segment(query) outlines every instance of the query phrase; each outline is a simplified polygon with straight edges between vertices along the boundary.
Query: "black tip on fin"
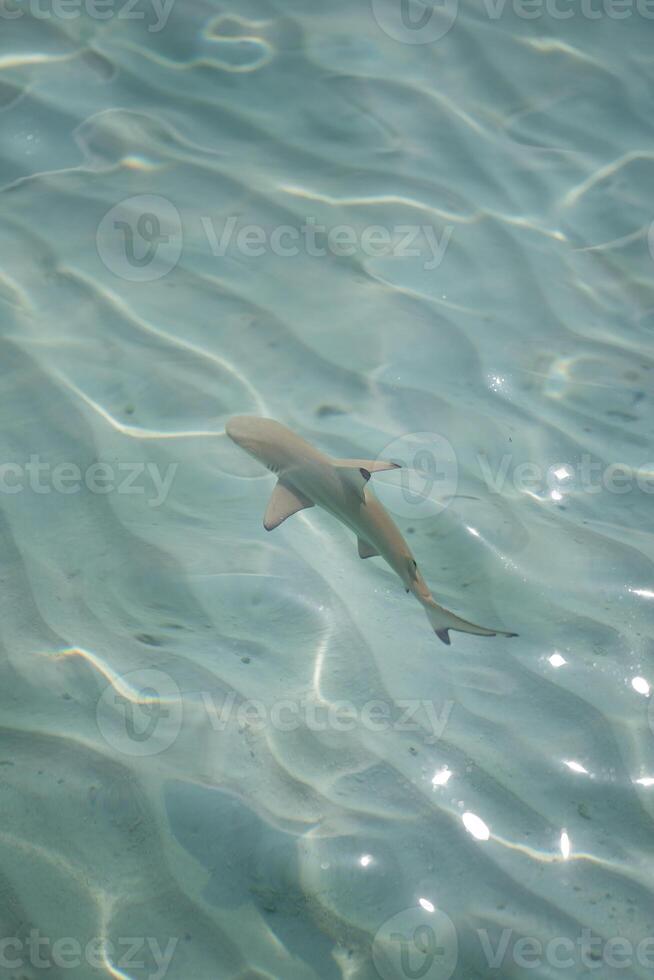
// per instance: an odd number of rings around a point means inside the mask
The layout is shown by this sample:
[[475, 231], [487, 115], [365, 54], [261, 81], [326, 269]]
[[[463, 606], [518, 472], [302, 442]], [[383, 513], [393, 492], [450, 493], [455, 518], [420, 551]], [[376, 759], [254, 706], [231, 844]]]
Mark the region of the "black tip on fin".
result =
[[508, 638], [512, 638], [520, 636], [519, 635], [519, 634], [512, 632], [510, 632], [505, 634]]
[[451, 641], [449, 636], [448, 629], [440, 629], [435, 631], [437, 636], [443, 643], [447, 645], [451, 645]]
[[370, 471], [362, 467], [361, 466], [360, 471], [360, 472], [363, 478], [367, 481], [371, 480], [371, 475]]

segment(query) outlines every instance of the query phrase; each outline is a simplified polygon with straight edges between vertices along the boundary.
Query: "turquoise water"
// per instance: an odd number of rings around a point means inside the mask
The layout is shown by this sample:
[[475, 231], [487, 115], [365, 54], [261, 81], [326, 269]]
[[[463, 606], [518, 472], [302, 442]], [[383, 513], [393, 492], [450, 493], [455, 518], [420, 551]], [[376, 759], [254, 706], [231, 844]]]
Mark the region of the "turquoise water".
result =
[[[445, 3], [439, 6], [282, 0], [49, 6], [6, 0], [0, 12], [0, 410], [0, 711], [0, 979], [125, 977], [179, 980], [453, 980], [647, 977], [654, 966], [652, 831], [654, 791], [652, 444], [654, 179], [652, 10], [628, 5]], [[224, 436], [225, 421], [235, 413], [275, 417], [333, 457], [401, 459], [404, 471], [372, 476], [376, 491], [401, 528], [437, 600], [469, 620], [520, 633], [514, 640], [453, 634], [450, 649], [436, 640], [419, 606], [379, 557], [361, 562], [352, 533], [314, 507], [267, 535], [261, 521], [275, 480]]]

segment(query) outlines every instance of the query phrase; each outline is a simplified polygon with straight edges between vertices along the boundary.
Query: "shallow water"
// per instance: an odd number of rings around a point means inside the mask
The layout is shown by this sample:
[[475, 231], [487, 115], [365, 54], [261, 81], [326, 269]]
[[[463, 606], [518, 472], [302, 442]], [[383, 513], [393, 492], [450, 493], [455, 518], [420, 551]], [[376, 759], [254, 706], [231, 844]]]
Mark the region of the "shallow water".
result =
[[[419, 44], [393, 2], [313, 4], [279, 0], [223, 4], [177, 0], [164, 23], [154, 6], [111, 6], [108, 17], [7, 2], [0, 35], [1, 330], [0, 659], [0, 933], [0, 978], [118, 977], [210, 980], [375, 980], [650, 976], [654, 960], [652, 878], [654, 715], [650, 710], [653, 584], [652, 326], [653, 24], [638, 7], [625, 16], [521, 16], [518, 5], [445, 4], [424, 29], [443, 35]], [[514, 641], [454, 634], [451, 649], [437, 642], [421, 610], [379, 558], [361, 562], [351, 533], [314, 508], [266, 536], [260, 523], [274, 481], [224, 436], [224, 421], [235, 412], [273, 416], [336, 457], [403, 459], [410, 484], [389, 473], [373, 477], [376, 490], [402, 528], [436, 597], [468, 619], [520, 633]]]

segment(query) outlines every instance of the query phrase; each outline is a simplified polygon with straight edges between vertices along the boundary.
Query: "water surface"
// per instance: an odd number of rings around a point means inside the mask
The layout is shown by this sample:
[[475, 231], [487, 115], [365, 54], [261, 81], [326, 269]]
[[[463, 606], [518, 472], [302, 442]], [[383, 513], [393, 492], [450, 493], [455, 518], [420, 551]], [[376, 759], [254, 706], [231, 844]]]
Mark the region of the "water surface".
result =
[[[652, 308], [652, 29], [644, 15], [521, 18], [509, 3], [493, 18], [485, 5], [462, 2], [450, 30], [429, 44], [398, 41], [395, 4], [176, 0], [164, 25], [152, 7], [98, 17], [38, 16], [35, 7], [2, 22], [0, 44], [0, 348], [0, 458], [6, 465], [0, 497], [1, 933], [23, 944], [0, 978], [44, 976], [27, 949], [32, 930], [49, 939], [48, 977], [167, 977], [171, 980], [379, 980], [650, 976], [654, 912], [651, 890], [654, 739], [648, 720], [652, 640]], [[435, 640], [421, 610], [379, 559], [359, 560], [351, 533], [313, 509], [266, 536], [260, 523], [273, 482], [224, 437], [224, 421], [233, 413], [272, 415], [335, 457], [406, 456], [437, 445], [438, 472], [412, 478], [407, 497], [391, 474], [373, 477], [439, 600], [473, 621], [518, 631], [516, 641], [455, 635], [450, 650]], [[75, 967], [53, 960], [52, 944], [69, 937], [86, 949]], [[95, 967], [87, 943], [105, 942]], [[140, 937], [139, 954], [130, 956], [125, 937]]]

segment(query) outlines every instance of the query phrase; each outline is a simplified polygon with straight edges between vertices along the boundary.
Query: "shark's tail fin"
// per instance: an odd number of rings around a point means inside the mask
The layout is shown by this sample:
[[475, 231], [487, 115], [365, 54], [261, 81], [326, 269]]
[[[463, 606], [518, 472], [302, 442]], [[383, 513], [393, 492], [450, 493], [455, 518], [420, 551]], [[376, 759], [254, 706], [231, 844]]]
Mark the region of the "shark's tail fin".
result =
[[507, 637], [514, 637], [518, 634], [499, 630], [487, 629], [464, 620], [438, 604], [433, 599], [423, 604], [430, 623], [440, 640], [448, 646], [451, 642], [448, 630], [454, 630], [484, 636], [490, 636], [501, 635]]

